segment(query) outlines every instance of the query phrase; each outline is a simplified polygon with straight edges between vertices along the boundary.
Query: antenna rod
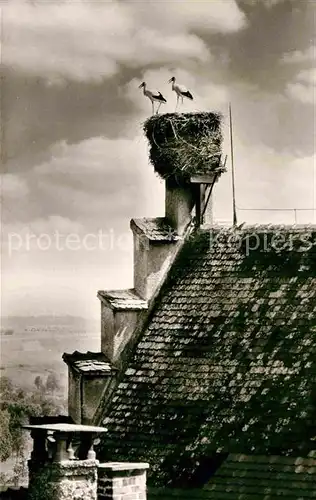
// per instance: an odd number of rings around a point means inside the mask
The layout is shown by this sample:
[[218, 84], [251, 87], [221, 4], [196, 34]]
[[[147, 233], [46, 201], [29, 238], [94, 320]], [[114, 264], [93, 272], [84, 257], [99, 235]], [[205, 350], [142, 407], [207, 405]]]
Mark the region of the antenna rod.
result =
[[235, 195], [235, 181], [234, 160], [233, 139], [232, 117], [231, 103], [229, 103], [229, 111], [230, 131], [230, 135], [231, 155], [231, 162], [232, 182], [232, 186], [233, 206], [233, 226], [236, 226], [237, 224], [236, 202]]

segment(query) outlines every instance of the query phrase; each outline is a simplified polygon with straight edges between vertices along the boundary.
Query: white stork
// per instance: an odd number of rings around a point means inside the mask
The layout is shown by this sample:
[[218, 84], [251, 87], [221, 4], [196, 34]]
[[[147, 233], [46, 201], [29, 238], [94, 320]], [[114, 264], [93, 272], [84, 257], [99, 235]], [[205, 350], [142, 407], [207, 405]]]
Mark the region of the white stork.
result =
[[167, 101], [159, 91], [152, 91], [147, 89], [146, 86], [146, 82], [142, 82], [142, 83], [139, 87], [139, 88], [143, 88], [143, 94], [148, 97], [151, 101], [152, 105], [152, 112], [154, 115], [154, 102], [159, 102], [159, 105], [157, 109], [156, 114], [157, 114], [159, 110], [162, 103], [166, 103]]
[[181, 97], [182, 101], [182, 105], [183, 103], [183, 97], [185, 97], [191, 100], [193, 100], [193, 97], [189, 90], [184, 86], [182, 85], [176, 84], [176, 79], [177, 78], [173, 77], [167, 82], [170, 83], [172, 82], [172, 90], [176, 92], [177, 96], [177, 100], [176, 111], [178, 106], [179, 101], [179, 97]]

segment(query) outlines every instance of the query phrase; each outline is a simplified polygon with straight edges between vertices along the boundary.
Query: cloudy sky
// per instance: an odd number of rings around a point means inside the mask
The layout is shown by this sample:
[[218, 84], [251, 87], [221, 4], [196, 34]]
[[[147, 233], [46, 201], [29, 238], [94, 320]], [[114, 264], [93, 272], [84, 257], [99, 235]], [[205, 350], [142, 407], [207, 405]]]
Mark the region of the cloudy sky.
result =
[[[167, 81], [173, 74], [192, 91], [195, 100], [184, 105], [184, 111], [220, 110], [227, 114], [228, 101], [232, 102], [234, 125], [238, 217], [240, 222], [294, 222], [294, 209], [298, 223], [316, 222], [315, 207], [314, 105], [316, 76], [315, 61], [315, 2], [311, 0], [247, 0], [169, 1], [12, 0], [1, 2], [2, 108], [2, 287], [2, 314], [74, 314], [97, 317], [99, 310], [96, 290], [132, 286], [132, 242], [128, 224], [131, 217], [163, 215], [163, 185], [155, 175], [147, 160], [147, 145], [142, 134], [142, 124], [151, 111], [150, 103], [137, 87], [144, 79], [151, 87], [160, 89], [167, 99], [164, 111], [174, 112], [175, 98]], [[220, 221], [231, 221], [231, 178], [227, 173], [216, 187], [215, 218]]]

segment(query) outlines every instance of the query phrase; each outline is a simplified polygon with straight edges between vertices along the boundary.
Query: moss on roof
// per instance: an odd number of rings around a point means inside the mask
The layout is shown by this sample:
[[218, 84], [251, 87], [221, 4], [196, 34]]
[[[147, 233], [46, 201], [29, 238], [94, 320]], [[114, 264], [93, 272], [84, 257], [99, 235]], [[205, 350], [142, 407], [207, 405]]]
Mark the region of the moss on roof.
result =
[[316, 459], [311, 457], [284, 457], [275, 455], [270, 456], [231, 454], [220, 463], [216, 473], [212, 474], [213, 465], [212, 461], [198, 460], [198, 467], [193, 481], [194, 485], [186, 486], [188, 475], [184, 476], [176, 488], [149, 488], [148, 495], [148, 500], [263, 500], [307, 500], [316, 498], [315, 483], [315, 475]]
[[243, 499], [256, 500], [259, 498], [293, 500], [304, 499], [316, 499], [315, 482], [315, 472], [316, 462], [315, 458], [309, 457], [293, 457], [271, 456], [271, 457], [251, 455], [237, 455], [231, 454], [204, 488], [204, 492], [208, 492], [210, 498], [214, 499], [219, 498], [227, 500], [239, 500]]
[[182, 114], [172, 113], [152, 116], [144, 123], [144, 132], [150, 144], [150, 160], [156, 172], [164, 179], [172, 175], [176, 175], [183, 180], [187, 180], [190, 176], [200, 174], [209, 174], [215, 172], [221, 173], [225, 170], [221, 163], [222, 145], [222, 133], [221, 129], [222, 115], [218, 113], [207, 113], [188, 113]]
[[188, 460], [189, 468], [200, 457], [209, 457], [218, 452], [269, 455], [307, 456], [315, 447], [316, 391], [315, 387], [316, 353], [316, 228], [300, 230], [296, 228], [246, 228], [239, 231], [233, 229], [197, 233], [185, 245], [179, 259], [173, 267], [169, 281], [165, 284], [150, 322], [138, 344], [123, 378], [115, 392], [110, 406], [104, 413], [103, 423], [110, 431], [102, 438], [100, 458], [114, 460], [148, 460], [151, 464], [150, 483], [167, 485]]

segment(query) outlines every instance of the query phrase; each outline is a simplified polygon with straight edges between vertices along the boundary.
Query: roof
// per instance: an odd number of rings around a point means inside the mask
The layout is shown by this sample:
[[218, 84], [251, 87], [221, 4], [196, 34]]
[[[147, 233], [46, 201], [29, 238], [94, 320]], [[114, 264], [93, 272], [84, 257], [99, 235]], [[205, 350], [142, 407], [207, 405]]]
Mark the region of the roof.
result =
[[155, 242], [173, 242], [178, 240], [181, 238], [173, 227], [169, 225], [164, 217], [158, 218], [151, 218], [131, 219], [131, 228], [133, 229], [141, 235], [145, 235], [150, 241]]
[[151, 464], [151, 481], [156, 484], [169, 484], [177, 470], [194, 469], [196, 457], [215, 456], [219, 453], [306, 456], [315, 446], [316, 388], [315, 384], [316, 362], [316, 227], [258, 227], [199, 231], [187, 241], [161, 293], [150, 321], [135, 349], [124, 375], [113, 395], [110, 406], [104, 409], [102, 423], [110, 431], [101, 440], [99, 454], [100, 460], [148, 460]]
[[131, 310], [129, 311], [147, 309], [148, 305], [146, 301], [140, 298], [135, 293], [133, 289], [128, 290], [102, 291], [98, 291], [98, 296], [100, 300], [106, 302], [107, 305], [114, 310]]
[[79, 372], [87, 374], [100, 375], [111, 374], [114, 368], [111, 365], [109, 361], [103, 353], [99, 352], [91, 352], [81, 353], [75, 350], [72, 354], [66, 353], [63, 354], [63, 360], [74, 369]]
[[315, 480], [316, 468], [316, 458], [291, 457], [273, 456], [268, 457], [264, 456], [251, 456], [236, 454], [230, 455], [203, 489], [207, 491], [212, 492], [213, 498], [221, 498], [227, 500], [257, 500], [258, 494], [262, 494], [266, 500], [278, 499], [295, 500], [316, 498]]
[[316, 459], [311, 457], [307, 458], [295, 457], [244, 455], [238, 454], [230, 454], [213, 476], [202, 488], [150, 488], [148, 494], [149, 500], [159, 499], [168, 500], [184, 499], [197, 500], [219, 499], [224, 500], [258, 500], [258, 498], [268, 500], [302, 500], [316, 498], [315, 477]]

